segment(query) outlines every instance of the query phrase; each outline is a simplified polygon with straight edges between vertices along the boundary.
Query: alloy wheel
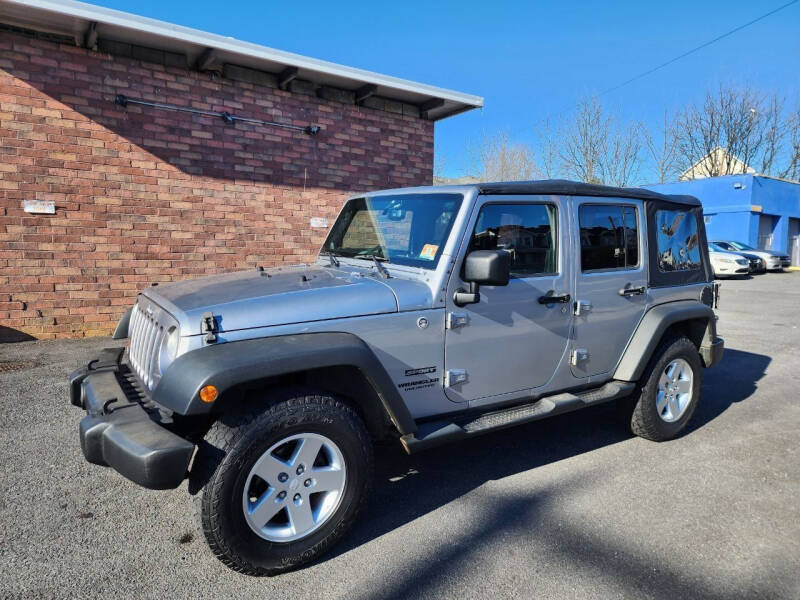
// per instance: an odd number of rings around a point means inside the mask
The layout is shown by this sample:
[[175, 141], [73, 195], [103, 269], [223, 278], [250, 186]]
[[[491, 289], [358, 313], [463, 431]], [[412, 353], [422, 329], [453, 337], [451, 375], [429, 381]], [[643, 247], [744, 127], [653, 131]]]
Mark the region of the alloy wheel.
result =
[[344, 457], [338, 446], [326, 436], [314, 433], [299, 433], [285, 438], [272, 445], [254, 464], [249, 473], [244, 487], [242, 500], [245, 519], [253, 531], [262, 538], [274, 542], [292, 542], [310, 535], [328, 521], [336, 511], [342, 499], [347, 479]]
[[687, 361], [681, 358], [676, 358], [666, 366], [659, 379], [656, 400], [656, 408], [661, 419], [670, 423], [677, 421], [682, 417], [691, 402], [693, 393], [693, 382], [694, 376], [692, 368]]

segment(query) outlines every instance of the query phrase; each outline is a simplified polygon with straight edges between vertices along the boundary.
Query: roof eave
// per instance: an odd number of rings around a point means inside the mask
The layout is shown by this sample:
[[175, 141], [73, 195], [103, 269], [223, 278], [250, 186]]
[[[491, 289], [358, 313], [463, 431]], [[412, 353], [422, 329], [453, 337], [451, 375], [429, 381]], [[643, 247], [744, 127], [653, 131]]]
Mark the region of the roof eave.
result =
[[435, 100], [443, 101], [442, 106], [428, 112], [426, 119], [438, 120], [484, 106], [481, 97], [317, 59], [149, 18], [71, 0], [0, 0], [0, 20], [17, 25], [57, 33], [61, 32], [73, 36], [78, 40], [91, 23], [96, 23], [100, 35], [128, 37], [138, 43], [172, 51], [183, 51], [190, 60], [194, 60], [209, 48], [218, 51], [224, 60], [253, 68], [263, 65], [267, 71], [278, 70], [282, 67], [296, 67], [300, 78], [353, 90], [368, 83], [377, 86], [376, 95], [392, 100], [420, 105]]

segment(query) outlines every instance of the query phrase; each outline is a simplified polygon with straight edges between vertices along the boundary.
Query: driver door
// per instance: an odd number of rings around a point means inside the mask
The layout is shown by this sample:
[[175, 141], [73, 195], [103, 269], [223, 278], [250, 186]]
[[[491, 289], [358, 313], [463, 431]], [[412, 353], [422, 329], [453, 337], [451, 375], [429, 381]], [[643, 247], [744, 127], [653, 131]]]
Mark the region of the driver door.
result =
[[[520, 196], [481, 196], [471, 218], [447, 291], [447, 327], [445, 337], [445, 391], [450, 400], [478, 405], [512, 400], [546, 384], [554, 374], [567, 349], [572, 318], [570, 281], [565, 249], [566, 208], [563, 198]], [[454, 305], [453, 294], [468, 285], [460, 278], [463, 261], [468, 251], [505, 249], [512, 255], [511, 278], [507, 287], [480, 286], [480, 302], [461, 307]], [[539, 299], [549, 295], [561, 298], [561, 302]]]

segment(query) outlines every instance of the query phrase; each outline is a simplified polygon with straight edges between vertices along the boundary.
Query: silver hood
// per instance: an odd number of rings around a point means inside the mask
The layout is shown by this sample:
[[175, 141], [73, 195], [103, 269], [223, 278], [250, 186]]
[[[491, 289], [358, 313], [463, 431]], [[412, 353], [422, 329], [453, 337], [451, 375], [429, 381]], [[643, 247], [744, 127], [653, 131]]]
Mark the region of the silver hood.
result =
[[181, 324], [181, 336], [201, 334], [201, 320], [204, 312], [213, 313], [221, 333], [232, 330], [395, 312], [399, 309], [394, 291], [376, 278], [359, 272], [312, 266], [294, 267], [243, 271], [165, 284], [145, 289], [141, 294], [172, 314]]

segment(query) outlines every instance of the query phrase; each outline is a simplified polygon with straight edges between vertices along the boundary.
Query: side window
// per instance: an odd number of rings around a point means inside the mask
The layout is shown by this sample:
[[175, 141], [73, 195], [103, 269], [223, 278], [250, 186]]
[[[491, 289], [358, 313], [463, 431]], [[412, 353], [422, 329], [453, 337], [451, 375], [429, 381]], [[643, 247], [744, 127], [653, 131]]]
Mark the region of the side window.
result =
[[634, 206], [619, 205], [582, 204], [579, 209], [579, 219], [581, 246], [581, 268], [583, 272], [599, 270], [636, 268], [639, 262], [639, 239], [637, 210]]
[[470, 243], [469, 250], [485, 250], [504, 249], [510, 252], [512, 258], [511, 271], [512, 276], [522, 277], [540, 274], [552, 274], [557, 272], [557, 210], [555, 206], [547, 204], [486, 204], [480, 211]]
[[625, 241], [625, 246], [626, 266], [631, 267], [637, 266], [639, 262], [639, 238], [637, 217], [636, 208], [631, 206], [622, 206], [623, 216], [623, 222]]
[[655, 214], [656, 234], [657, 238], [658, 266], [660, 271], [664, 272], [694, 270], [700, 269], [701, 263], [696, 216], [687, 211], [679, 210], [657, 210]]

